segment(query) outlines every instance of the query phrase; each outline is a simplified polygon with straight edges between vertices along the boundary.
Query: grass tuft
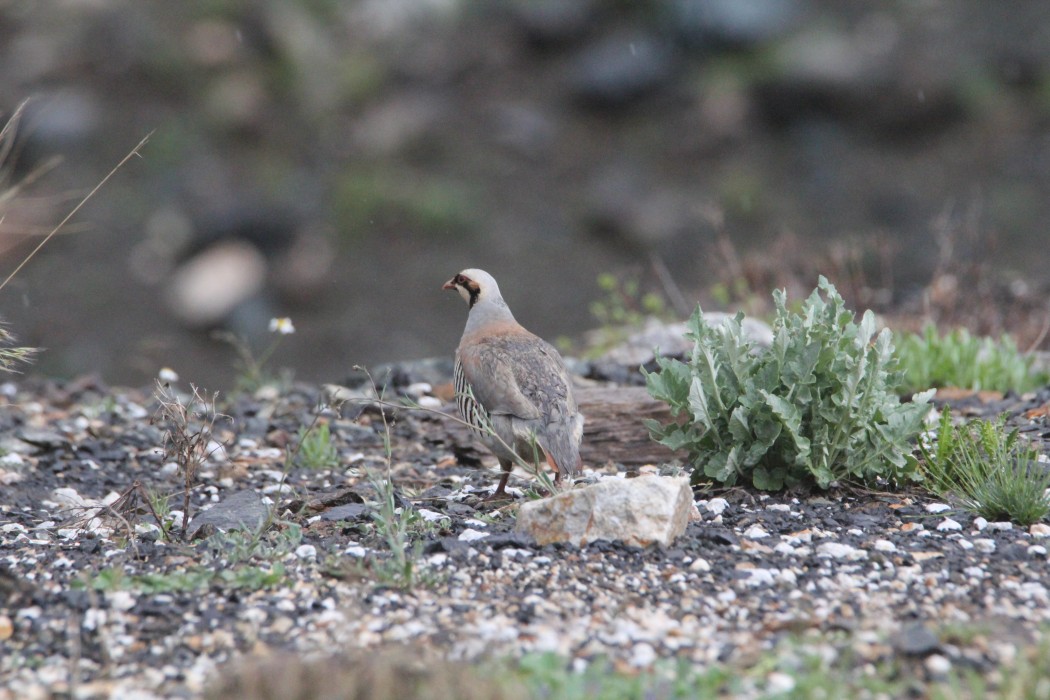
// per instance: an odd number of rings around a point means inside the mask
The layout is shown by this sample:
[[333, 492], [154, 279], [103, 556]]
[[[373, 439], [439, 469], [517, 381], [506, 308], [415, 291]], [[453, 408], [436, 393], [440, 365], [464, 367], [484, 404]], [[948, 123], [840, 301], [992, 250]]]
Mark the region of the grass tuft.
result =
[[1021, 438], [1017, 430], [1005, 430], [1005, 416], [995, 421], [975, 420], [961, 426], [954, 426], [946, 407], [940, 421], [935, 444], [920, 444], [923, 461], [922, 469], [929, 489], [948, 499], [956, 501], [961, 507], [990, 521], [1007, 520], [1026, 525], [1045, 520], [1050, 513], [1050, 464], [1040, 461], [1040, 451]]

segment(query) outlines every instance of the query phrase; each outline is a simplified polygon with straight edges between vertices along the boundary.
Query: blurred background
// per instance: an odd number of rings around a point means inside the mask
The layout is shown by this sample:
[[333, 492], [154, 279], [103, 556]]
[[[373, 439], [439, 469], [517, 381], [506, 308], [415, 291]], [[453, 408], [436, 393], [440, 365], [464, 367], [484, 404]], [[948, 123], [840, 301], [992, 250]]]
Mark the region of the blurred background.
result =
[[[95, 372], [111, 383], [145, 385], [164, 366], [209, 389], [228, 387], [234, 351], [212, 331], [242, 335], [260, 354], [270, 343], [269, 318], [290, 315], [298, 332], [283, 339], [272, 361], [307, 381], [342, 381], [355, 365], [452, 354], [467, 311], [441, 284], [463, 267], [483, 267], [495, 276], [520, 322], [546, 338], [576, 340], [600, 322], [591, 306], [613, 292], [628, 306], [647, 291], [662, 296], [671, 312], [753, 305], [777, 285], [807, 295], [820, 271], [831, 276], [854, 306], [948, 322], [983, 304], [982, 332], [1017, 327], [1042, 344], [1050, 253], [1050, 6], [1046, 2], [783, 0], [191, 0], [177, 2], [0, 0], [0, 124], [28, 100], [4, 141], [0, 261], [5, 277], [45, 234], [149, 132], [150, 140], [1, 293], [0, 312], [21, 342], [46, 348], [33, 370], [63, 377]], [[599, 286], [602, 272], [620, 282]], [[631, 279], [641, 291], [620, 294]]]

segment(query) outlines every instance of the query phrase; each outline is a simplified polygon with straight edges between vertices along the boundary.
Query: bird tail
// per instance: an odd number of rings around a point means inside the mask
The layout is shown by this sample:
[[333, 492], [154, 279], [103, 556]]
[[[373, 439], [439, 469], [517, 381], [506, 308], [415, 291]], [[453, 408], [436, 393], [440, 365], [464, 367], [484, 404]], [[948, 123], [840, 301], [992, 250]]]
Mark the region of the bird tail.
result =
[[579, 473], [582, 465], [579, 449], [582, 432], [582, 415], [572, 426], [555, 429], [548, 428], [546, 439], [538, 441], [551, 468], [557, 471], [559, 477], [572, 477]]

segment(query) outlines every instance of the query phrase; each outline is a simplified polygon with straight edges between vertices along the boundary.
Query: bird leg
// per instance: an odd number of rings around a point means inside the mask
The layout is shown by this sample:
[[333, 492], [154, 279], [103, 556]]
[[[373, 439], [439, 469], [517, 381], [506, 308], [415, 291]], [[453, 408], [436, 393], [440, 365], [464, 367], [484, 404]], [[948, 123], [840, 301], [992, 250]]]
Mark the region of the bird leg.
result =
[[496, 490], [491, 494], [483, 499], [485, 501], [509, 500], [511, 497], [505, 491], [506, 486], [513, 467], [512, 463], [508, 460], [498, 459], [503, 472]]

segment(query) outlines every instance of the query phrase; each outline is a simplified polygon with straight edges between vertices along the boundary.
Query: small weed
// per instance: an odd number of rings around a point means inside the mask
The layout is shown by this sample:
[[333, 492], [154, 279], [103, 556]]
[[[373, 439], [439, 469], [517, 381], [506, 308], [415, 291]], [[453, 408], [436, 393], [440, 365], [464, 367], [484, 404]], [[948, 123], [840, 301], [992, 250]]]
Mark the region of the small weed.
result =
[[295, 459], [296, 464], [304, 468], [316, 470], [337, 468], [340, 463], [338, 451], [332, 439], [328, 422], [317, 422], [314, 426], [300, 428], [298, 436], [298, 449]]
[[268, 362], [281, 343], [282, 336], [295, 333], [295, 328], [290, 318], [271, 318], [268, 330], [276, 336], [270, 344], [260, 355], [256, 356], [247, 340], [232, 333], [219, 331], [213, 334], [214, 338], [230, 345], [237, 354], [233, 364], [237, 374], [234, 385], [235, 392], [253, 393], [265, 386], [276, 386], [281, 387], [288, 384], [290, 380], [286, 373], [274, 373], [267, 368]]
[[1050, 374], [1033, 369], [1034, 358], [1020, 352], [1010, 336], [1004, 335], [997, 340], [989, 337], [973, 337], [964, 327], [942, 335], [929, 323], [921, 333], [898, 334], [895, 344], [899, 366], [904, 376], [904, 388], [912, 392], [932, 387], [957, 387], [976, 390], [989, 390], [1026, 392], [1050, 383]]
[[923, 459], [923, 471], [929, 488], [937, 494], [956, 501], [965, 509], [989, 520], [1010, 520], [1026, 526], [1041, 521], [1050, 513], [1050, 465], [1039, 461], [1040, 451], [1020, 437], [1016, 429], [1009, 431], [1005, 430], [1005, 416], [995, 421], [975, 420], [960, 427], [953, 426], [949, 410], [945, 407], [939, 426], [935, 446], [919, 443]]
[[151, 422], [163, 424], [164, 430], [163, 440], [166, 458], [175, 462], [179, 467], [183, 480], [183, 533], [185, 534], [191, 519], [191, 497], [198, 469], [210, 458], [215, 447], [212, 440], [215, 422], [220, 415], [215, 410], [216, 394], [209, 395], [195, 387], [191, 387], [192, 393], [187, 402], [170, 386], [158, 381], [154, 393], [159, 406]]

